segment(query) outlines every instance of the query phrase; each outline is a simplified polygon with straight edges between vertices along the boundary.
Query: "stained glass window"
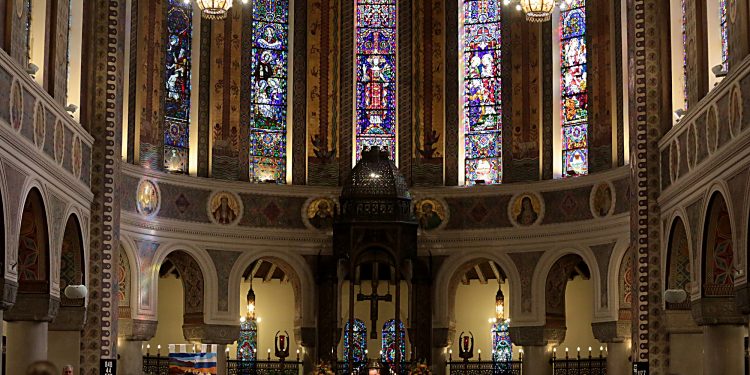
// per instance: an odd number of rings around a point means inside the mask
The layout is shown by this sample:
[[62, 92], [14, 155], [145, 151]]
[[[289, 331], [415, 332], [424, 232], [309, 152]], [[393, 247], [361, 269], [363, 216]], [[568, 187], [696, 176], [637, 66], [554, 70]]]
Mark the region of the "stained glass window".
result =
[[502, 183], [502, 90], [501, 21], [502, 9], [501, 0], [463, 0], [463, 26], [464, 30], [463, 51], [464, 77], [464, 112], [463, 116], [465, 140], [465, 180], [467, 185], [473, 185], [477, 183], [492, 184]]
[[588, 114], [587, 73], [586, 18], [586, 0], [570, 0], [560, 14], [561, 70], [562, 141], [563, 159], [562, 177], [568, 177], [588, 174]]
[[724, 71], [728, 71], [728, 64], [729, 52], [728, 19], [728, 15], [727, 10], [728, 0], [720, 0], [719, 10], [720, 10], [721, 39], [722, 55], [722, 66]]
[[287, 123], [288, 71], [288, 28], [289, 4], [288, 0], [255, 0], [253, 4], [251, 76], [251, 114], [249, 134], [249, 168], [250, 180], [256, 182], [265, 182], [286, 183], [286, 173], [287, 141], [286, 137]]
[[344, 360], [348, 363], [350, 352], [352, 357], [352, 362], [360, 364], [356, 367], [366, 366], [366, 356], [365, 351], [367, 348], [367, 329], [365, 323], [361, 320], [355, 319], [353, 326], [353, 332], [351, 329], [351, 325], [349, 321], [347, 321], [345, 329], [346, 334], [344, 337]]
[[237, 359], [244, 361], [253, 361], [257, 360], [257, 323], [255, 319], [242, 320], [240, 326], [240, 335], [237, 347]]
[[166, 23], [167, 32], [165, 82], [164, 157], [164, 168], [169, 171], [181, 173], [188, 173], [190, 109], [191, 89], [192, 5], [181, 0], [168, 0]]
[[682, 34], [682, 55], [683, 63], [682, 61], [683, 75], [683, 92], [684, 110], [688, 110], [688, 88], [687, 84], [688, 80], [687, 75], [687, 33], [686, 22], [687, 24], [686, 1], [688, 0], [681, 0], [682, 18], [681, 28]]
[[492, 326], [491, 332], [492, 344], [492, 361], [496, 363], [499, 362], [508, 362], [512, 360], [512, 344], [509, 333], [509, 320], [497, 321]]
[[[382, 335], [382, 349], [383, 361], [387, 363], [392, 363], [396, 361], [396, 321], [392, 319], [386, 322], [383, 326]], [[398, 338], [399, 342], [398, 349], [401, 361], [406, 361], [406, 356], [405, 330], [404, 327], [403, 322], [399, 321], [398, 328]]]
[[391, 159], [395, 159], [396, 121], [396, 62], [397, 34], [396, 30], [397, 8], [395, 0], [357, 0], [356, 14], [356, 125], [355, 129], [356, 141], [356, 159], [360, 160], [362, 150], [375, 146], [389, 151]]

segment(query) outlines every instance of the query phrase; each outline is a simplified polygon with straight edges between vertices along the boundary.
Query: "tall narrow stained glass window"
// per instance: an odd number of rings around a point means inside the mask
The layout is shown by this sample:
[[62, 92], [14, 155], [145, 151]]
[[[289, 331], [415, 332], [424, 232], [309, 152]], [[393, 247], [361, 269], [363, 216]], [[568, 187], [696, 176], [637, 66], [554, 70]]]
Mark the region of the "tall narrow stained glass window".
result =
[[288, 44], [289, 0], [257, 0], [253, 2], [252, 23], [251, 96], [250, 94], [251, 117], [249, 127], [249, 164], [250, 181], [285, 183], [286, 175], [288, 72]]
[[686, 0], [682, 0], [681, 3], [682, 16], [681, 20], [682, 44], [682, 57], [683, 79], [683, 86], [684, 110], [688, 109], [688, 91], [687, 64], [687, 25]]
[[349, 321], [346, 322], [344, 341], [344, 360], [348, 363], [349, 356], [352, 355], [352, 361], [358, 364], [357, 369], [362, 366], [366, 365], [366, 358], [365, 351], [367, 348], [367, 329], [365, 323], [359, 319], [354, 319], [353, 330]]
[[491, 331], [492, 345], [492, 361], [496, 363], [499, 362], [508, 362], [512, 360], [512, 343], [509, 334], [509, 320], [505, 319], [505, 320], [498, 321], [492, 325]]
[[[395, 319], [391, 319], [384, 323], [382, 333], [382, 351], [383, 361], [387, 363], [392, 363], [396, 361], [396, 353], [397, 348], [396, 343], [397, 332]], [[405, 331], [403, 322], [399, 320], [398, 329], [398, 349], [401, 361], [406, 361], [406, 354]]]
[[565, 7], [560, 11], [561, 89], [562, 126], [562, 144], [563, 160], [562, 177], [568, 177], [588, 174], [588, 117], [587, 68], [586, 21], [586, 0], [568, 0]]
[[497, 184], [502, 182], [502, 84], [501, 25], [502, 7], [501, 0], [463, 0], [463, 36], [464, 92], [464, 112], [463, 117], [465, 141], [465, 180], [467, 185], [473, 185], [478, 183]]
[[164, 169], [173, 172], [188, 173], [190, 112], [191, 92], [192, 14], [192, 5], [181, 0], [168, 0], [166, 21], [167, 35], [165, 77], [164, 136]]
[[729, 39], [728, 30], [729, 26], [728, 21], [728, 0], [720, 0], [719, 8], [720, 14], [721, 37], [722, 57], [722, 67], [724, 71], [728, 71], [729, 45]]
[[245, 361], [253, 361], [257, 360], [257, 323], [255, 319], [247, 319], [241, 321], [240, 328], [240, 336], [238, 342], [236, 355], [238, 360]]
[[397, 60], [396, 56], [397, 40], [397, 6], [395, 0], [356, 0], [356, 5], [356, 125], [355, 129], [356, 147], [356, 159], [360, 160], [362, 151], [375, 145], [389, 151], [391, 160], [395, 160], [396, 146], [396, 110]]

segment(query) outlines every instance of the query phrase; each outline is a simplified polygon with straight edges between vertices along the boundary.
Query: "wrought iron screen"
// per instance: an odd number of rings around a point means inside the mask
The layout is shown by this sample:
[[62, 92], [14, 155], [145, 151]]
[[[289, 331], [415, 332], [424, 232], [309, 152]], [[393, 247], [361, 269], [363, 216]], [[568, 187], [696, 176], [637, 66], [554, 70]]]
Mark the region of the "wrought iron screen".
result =
[[147, 375], [169, 375], [169, 358], [164, 356], [143, 356], [143, 373]]
[[336, 375], [365, 375], [369, 374], [369, 369], [378, 368], [380, 375], [387, 375], [391, 374], [396, 375], [408, 374], [411, 367], [411, 362], [391, 363], [381, 363], [376, 367], [371, 364], [363, 362], [354, 362], [352, 366], [351, 366], [353, 370], [349, 370], [349, 362], [341, 361], [335, 364], [332, 369]]
[[598, 357], [600, 358], [565, 359], [552, 359], [553, 371], [553, 375], [607, 375], [606, 358]]
[[522, 375], [522, 362], [520, 361], [497, 362], [491, 361], [472, 361], [466, 362], [461, 361], [457, 362], [448, 362], [448, 374], [467, 375]]
[[247, 361], [229, 360], [227, 363], [227, 375], [299, 375], [302, 364], [301, 362], [291, 361], [279, 362], [281, 361]]

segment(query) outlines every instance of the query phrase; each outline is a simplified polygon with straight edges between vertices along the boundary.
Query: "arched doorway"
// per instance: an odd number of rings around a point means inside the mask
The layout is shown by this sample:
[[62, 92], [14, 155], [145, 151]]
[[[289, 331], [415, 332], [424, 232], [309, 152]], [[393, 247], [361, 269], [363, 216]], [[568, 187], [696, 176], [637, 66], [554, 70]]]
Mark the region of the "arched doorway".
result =
[[46, 209], [41, 192], [36, 188], [32, 188], [27, 195], [20, 218], [17, 267], [18, 273], [18, 292], [15, 305], [3, 315], [8, 324], [7, 329], [7, 373], [23, 373], [28, 365], [37, 360], [46, 360], [48, 351], [48, 324], [53, 318], [52, 312], [56, 311], [59, 300], [50, 296], [50, 280], [49, 276], [50, 262], [50, 245]]
[[229, 358], [233, 360], [267, 360], [270, 355], [271, 360], [277, 360], [276, 352], [277, 346], [283, 352], [288, 352], [288, 360], [295, 360], [301, 347], [299, 340], [295, 333], [300, 291], [300, 279], [292, 267], [280, 259], [264, 257], [253, 261], [243, 270], [240, 286], [240, 300], [236, 302], [240, 307], [240, 337], [236, 343], [228, 346]]
[[[77, 298], [73, 286], [84, 285], [85, 281], [84, 272], [84, 250], [82, 232], [78, 218], [74, 215], [70, 215], [66, 223], [60, 250], [60, 264], [59, 268], [60, 276], [60, 309], [49, 327], [49, 359], [60, 368], [66, 365], [73, 365], [77, 370], [80, 359], [80, 332], [83, 328], [86, 316], [85, 305], [85, 298]], [[71, 291], [66, 293], [67, 286], [71, 286]]]
[[192, 327], [204, 325], [204, 274], [199, 264], [191, 254], [182, 250], [175, 250], [168, 254], [159, 267], [158, 278], [158, 298], [157, 302], [158, 314], [158, 323], [155, 335], [152, 339], [145, 343], [151, 355], [157, 354], [166, 355], [170, 352], [170, 345], [175, 345], [171, 350], [175, 352], [187, 352], [200, 351], [200, 347], [193, 346], [199, 344], [200, 338], [189, 336]]
[[705, 222], [703, 238], [702, 281], [701, 295], [708, 297], [730, 297], [734, 295], [734, 253], [732, 225], [728, 208], [723, 196], [715, 192], [709, 203]]
[[545, 292], [545, 328], [559, 331], [559, 342], [558, 346], [563, 352], [567, 348], [571, 356], [575, 356], [580, 347], [582, 356], [587, 356], [589, 346], [594, 351], [593, 355], [598, 355], [598, 349], [602, 344], [594, 338], [592, 328], [594, 305], [594, 284], [591, 280], [591, 269], [581, 256], [574, 254], [568, 254], [559, 258], [550, 269], [546, 277]]
[[472, 337], [474, 341], [474, 359], [478, 359], [480, 352], [482, 361], [505, 362], [513, 358], [518, 358], [518, 348], [513, 347], [508, 336], [508, 329], [512, 321], [509, 311], [510, 291], [506, 274], [500, 265], [491, 260], [482, 259], [470, 262], [462, 266], [455, 274], [451, 284], [449, 293], [453, 294], [454, 318], [456, 330], [456, 336], [452, 339], [451, 354], [454, 361], [462, 360], [459, 355], [464, 344], [461, 335]]

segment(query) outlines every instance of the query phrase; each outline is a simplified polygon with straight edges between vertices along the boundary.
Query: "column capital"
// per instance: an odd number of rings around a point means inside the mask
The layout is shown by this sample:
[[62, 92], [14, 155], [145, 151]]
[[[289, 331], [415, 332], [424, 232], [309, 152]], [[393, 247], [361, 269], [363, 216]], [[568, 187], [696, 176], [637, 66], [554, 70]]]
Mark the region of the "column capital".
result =
[[129, 341], [150, 341], [155, 335], [158, 323], [157, 321], [133, 319], [118, 319], [118, 335]]
[[49, 330], [54, 331], [80, 331], [83, 329], [87, 315], [85, 306], [61, 306], [56, 316], [49, 326]]
[[747, 283], [743, 284], [734, 286], [735, 297], [737, 304], [738, 308], [742, 314], [750, 314], [750, 285]]
[[29, 293], [18, 293], [16, 297], [16, 302], [13, 307], [4, 314], [5, 321], [26, 321], [49, 322], [53, 320], [58, 313], [60, 306], [60, 299], [47, 293], [43, 294]]
[[234, 342], [238, 339], [240, 331], [239, 325], [198, 324], [183, 324], [183, 331], [185, 339], [189, 341], [198, 341], [205, 344], [230, 344]]
[[741, 314], [738, 308], [735, 298], [731, 295], [726, 297], [703, 297], [691, 303], [692, 314], [694, 319], [698, 325], [721, 325], [725, 324], [732, 325], [742, 325], [747, 323], [747, 317]]
[[9, 310], [15, 303], [17, 294], [18, 286], [18, 282], [14, 281], [3, 278], [0, 281], [0, 310]]
[[452, 343], [452, 339], [456, 333], [455, 327], [436, 327], [432, 329], [432, 346], [435, 348], [442, 348], [449, 347]]
[[308, 348], [316, 346], [316, 339], [317, 331], [316, 327], [295, 327], [294, 332], [295, 337], [300, 346], [306, 347]]
[[632, 323], [629, 321], [611, 321], [609, 322], [605, 322], [593, 323], [591, 324], [594, 337], [599, 341], [609, 343], [623, 342], [631, 336]]
[[511, 326], [509, 329], [511, 338], [516, 345], [527, 346], [545, 346], [551, 344], [558, 344], [564, 341], [566, 332], [566, 328], [551, 328], [543, 326], [535, 326], [515, 327]]

